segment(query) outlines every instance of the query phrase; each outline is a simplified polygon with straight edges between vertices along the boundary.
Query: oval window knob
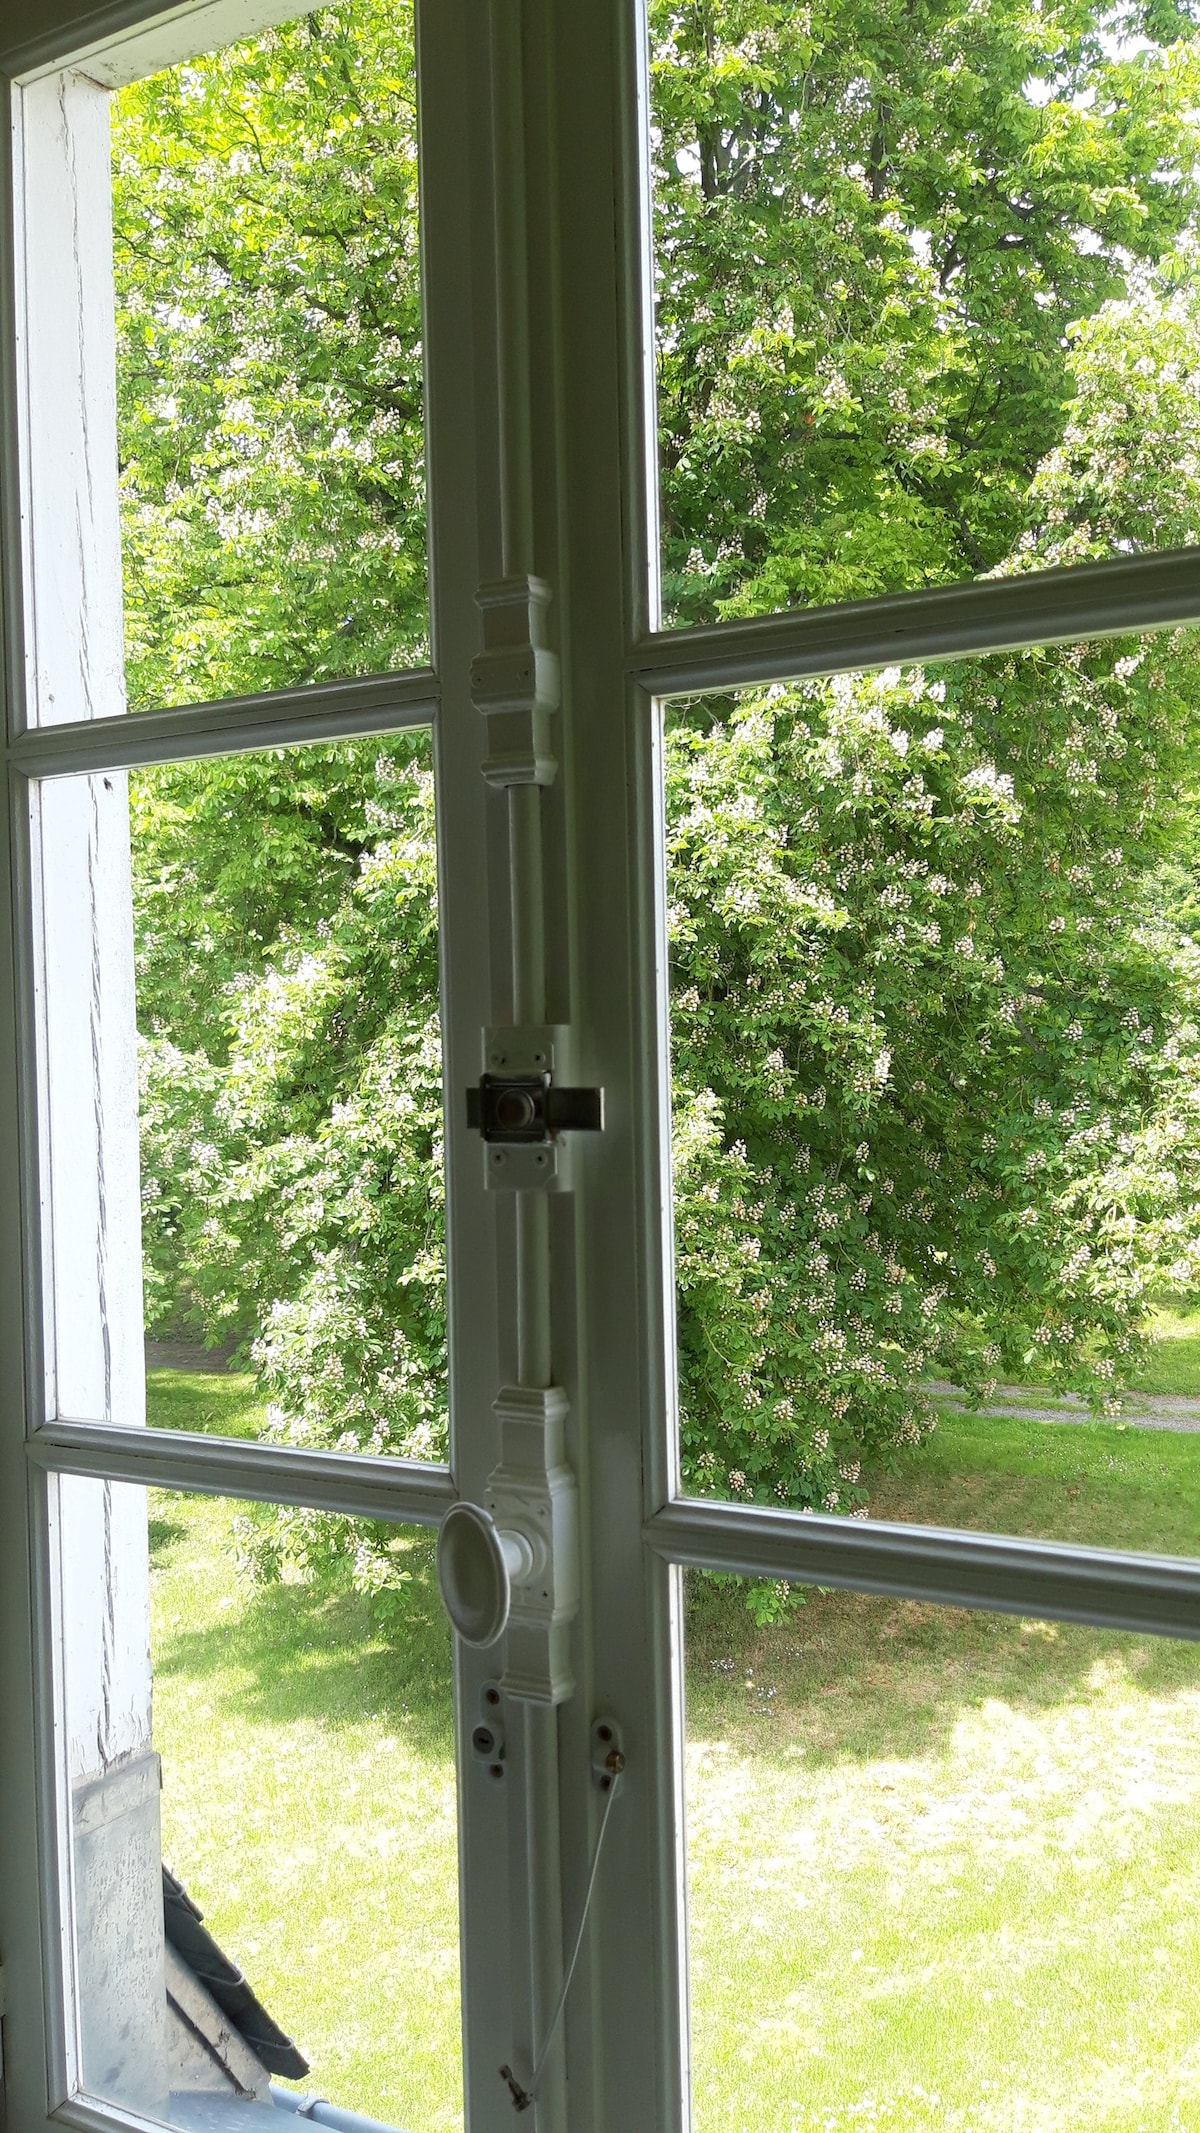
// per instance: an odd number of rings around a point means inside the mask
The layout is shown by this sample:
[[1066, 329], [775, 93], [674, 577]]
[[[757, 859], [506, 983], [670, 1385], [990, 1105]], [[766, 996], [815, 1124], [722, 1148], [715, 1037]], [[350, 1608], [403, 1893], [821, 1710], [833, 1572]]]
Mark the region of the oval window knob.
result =
[[483, 1649], [498, 1641], [508, 1622], [513, 1584], [529, 1577], [534, 1565], [534, 1548], [525, 1536], [513, 1530], [499, 1528], [486, 1509], [461, 1501], [445, 1513], [438, 1536], [437, 1573], [442, 1599], [454, 1630], [465, 1643]]

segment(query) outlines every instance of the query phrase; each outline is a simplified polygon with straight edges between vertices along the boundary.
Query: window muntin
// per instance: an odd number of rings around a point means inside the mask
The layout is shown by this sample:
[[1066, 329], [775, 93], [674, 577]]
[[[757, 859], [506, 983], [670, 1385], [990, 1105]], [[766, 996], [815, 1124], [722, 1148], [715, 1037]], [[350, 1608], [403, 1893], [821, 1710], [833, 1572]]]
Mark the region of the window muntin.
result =
[[[432, 1534], [396, 1524], [378, 1528], [387, 1552], [366, 1576], [359, 1528], [333, 1515], [64, 1476], [55, 1490], [63, 1643], [63, 1779], [70, 1848], [80, 2092], [186, 2129], [252, 2100], [269, 2105], [272, 2085], [389, 2123], [446, 2130], [462, 2126], [455, 1784], [449, 1631], [435, 1598]], [[239, 1969], [270, 2023], [206, 1978], [228, 1978]], [[225, 1965], [188, 1923], [188, 1904], [197, 1906]]]
[[942, 10], [861, 18], [835, 4], [802, 18], [785, 5], [752, 11], [718, 0], [683, 9], [655, 2], [649, 9], [650, 134], [656, 279], [659, 471], [664, 616], [679, 625], [935, 587], [1010, 567], [1049, 567], [1192, 542], [1197, 521], [1186, 436], [1191, 436], [1196, 141], [1190, 22], [1182, 18], [1161, 36], [1143, 16], [1115, 30], [1082, 16], [1068, 33], [998, 12], [969, 23]]
[[[55, 1307], [47, 1328], [47, 1415], [136, 1426], [146, 1419], [139, 1352], [144, 1331], [151, 1360], [222, 1370], [209, 1386], [210, 1426], [277, 1446], [446, 1460], [445, 1254], [435, 832], [429, 735], [419, 730], [402, 737], [169, 763], [133, 773], [47, 780], [34, 790], [43, 941], [48, 1261], [55, 1269]], [[150, 1405], [152, 1425], [195, 1427], [167, 1401]]]
[[[1187, 1556], [1197, 1551], [1186, 1410], [1139, 1396], [1141, 1330], [1157, 1297], [1190, 1290], [1195, 1234], [1190, 873], [1195, 633], [1183, 630], [698, 698], [670, 709], [664, 739], [673, 1041], [675, 1224], [683, 1485], [688, 1494]], [[1106, 1446], [1108, 1484], [1093, 1476], [1084, 1441]]]

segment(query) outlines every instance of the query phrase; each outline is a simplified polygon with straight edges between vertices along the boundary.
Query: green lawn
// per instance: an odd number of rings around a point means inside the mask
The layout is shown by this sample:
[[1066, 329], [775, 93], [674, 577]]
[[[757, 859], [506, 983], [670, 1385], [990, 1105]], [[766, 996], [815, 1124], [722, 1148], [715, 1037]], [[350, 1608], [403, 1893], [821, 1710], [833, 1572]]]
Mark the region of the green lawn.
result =
[[[784, 1625], [758, 1631], [734, 1589], [693, 1581], [688, 1601], [688, 1832], [696, 2133], [1200, 2133], [1200, 1652], [1190, 1646], [847, 1595], [814, 1593]], [[156, 1493], [153, 1506], [156, 1709], [166, 1851], [273, 2012], [310, 2054], [313, 2090], [419, 2133], [460, 2123], [449, 1654], [425, 1541], [414, 1536], [412, 1602], [402, 1635], [385, 1642], [358, 1601], [320, 1601], [302, 1584], [255, 1593], [232, 1558], [232, 1505]], [[1094, 1423], [1035, 1425], [950, 1416], [905, 1469], [874, 1479], [874, 1509], [887, 1515], [1051, 1533], [1096, 1543], [1194, 1552], [1200, 1439]], [[151, 1418], [181, 1427], [247, 1426], [248, 1381], [155, 1376]]]
[[[199, 1903], [213, 1932], [311, 2061], [311, 2078], [297, 2085], [419, 2133], [462, 2126], [458, 1991], [457, 1875], [449, 1633], [433, 1581], [430, 1536], [404, 1532], [400, 1541], [413, 1575], [402, 1635], [384, 1639], [360, 1598], [321, 1599], [301, 1582], [257, 1590], [236, 1563], [235, 1502], [150, 1492], [155, 1745], [163, 1759], [163, 1852]], [[154, 1423], [253, 1434], [252, 1381], [154, 1372], [149, 1411]]]
[[155, 1427], [254, 1439], [261, 1435], [265, 1410], [252, 1374], [184, 1372], [164, 1369], [147, 1371], [147, 1398], [148, 1418]]
[[957, 1527], [1184, 1556], [1200, 1553], [1200, 1434], [1145, 1429], [1086, 1417], [1059, 1424], [941, 1409], [934, 1434], [917, 1449], [895, 1458], [889, 1470], [865, 1474], [872, 1513], [880, 1518]]
[[1200, 1397], [1200, 1307], [1163, 1303], [1151, 1313], [1147, 1328], [1154, 1344], [1148, 1366], [1137, 1381], [1141, 1389], [1148, 1392]]
[[1158, 2133], [1200, 2127], [1200, 1652], [1184, 1646], [850, 1595], [813, 1595], [787, 1628], [757, 1633], [730, 1592], [694, 1594], [688, 1645], [688, 1839], [697, 2133], [1015, 2133]]

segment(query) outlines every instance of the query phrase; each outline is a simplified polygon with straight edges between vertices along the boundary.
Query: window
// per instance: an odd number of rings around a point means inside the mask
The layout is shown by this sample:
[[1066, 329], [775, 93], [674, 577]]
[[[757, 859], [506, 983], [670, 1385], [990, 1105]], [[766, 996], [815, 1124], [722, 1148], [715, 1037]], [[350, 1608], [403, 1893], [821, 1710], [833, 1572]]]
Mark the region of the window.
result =
[[[902, 723], [890, 698], [943, 688], [986, 695], [990, 662], [1040, 670], [1037, 647], [1092, 647], [1063, 665], [1081, 693], [1106, 671], [1106, 640], [1150, 636], [1200, 619], [1200, 567], [1184, 542], [1125, 536], [1070, 554], [1015, 553], [1011, 522], [1021, 469], [1002, 454], [987, 461], [979, 570], [945, 559], [958, 490], [917, 452], [923, 489], [904, 486], [916, 385], [887, 429], [887, 483], [863, 488], [879, 425], [853, 427], [855, 576], [826, 551], [844, 505], [837, 468], [798, 452], [788, 476], [792, 566], [757, 569], [754, 528], [776, 507], [755, 473], [758, 429], [708, 374], [703, 409], [686, 396], [687, 277], [671, 279], [706, 171], [680, 143], [720, 61], [689, 29], [657, 22], [651, 99], [645, 22], [632, 0], [420, 0], [390, 119], [354, 109], [353, 4], [289, 31], [292, 5], [226, 0], [158, 17], [150, 6], [28, 8], [2, 49], [15, 114], [6, 244], [4, 580], [10, 840], [2, 971], [3, 1341], [0, 1946], [8, 1994], [4, 2030], [8, 2122], [33, 2133], [52, 2121], [92, 2129], [163, 2118], [153, 1991], [140, 2041], [113, 2072], [95, 1932], [127, 1916], [105, 1886], [98, 1784], [116, 1770], [145, 1919], [159, 1920], [151, 1862], [176, 1805], [156, 1802], [149, 1759], [146, 1497], [234, 1506], [245, 1553], [336, 1552], [351, 1534], [356, 1605], [413, 1577], [431, 1594], [428, 1537], [455, 1504], [467, 1571], [515, 1594], [502, 1638], [455, 1644], [455, 1778], [409, 1799], [365, 1877], [401, 1961], [406, 1876], [424, 1813], [444, 1850], [456, 1816], [464, 2112], [469, 2133], [495, 2133], [536, 2086], [528, 2124], [679, 2129], [690, 2123], [683, 1719], [684, 1571], [753, 1580], [768, 1613], [793, 1587], [865, 1595], [860, 1623], [882, 1636], [887, 1605], [973, 1610], [980, 1652], [1001, 1616], [1149, 1638], [1200, 1639], [1200, 1574], [1194, 1561], [1081, 1542], [1070, 1515], [1046, 1538], [969, 1518], [845, 1518], [834, 1452], [816, 1504], [789, 1477], [727, 1462], [710, 1487], [694, 1427], [711, 1390], [737, 1384], [694, 1351], [706, 1311], [675, 1314], [676, 1255], [693, 1273], [705, 1239], [683, 1234], [695, 1204], [730, 1207], [753, 1247], [752, 1164], [693, 1076], [674, 1121], [692, 1169], [672, 1237], [668, 777], [672, 864], [687, 861], [676, 800], [733, 704], [848, 704], [895, 761], [916, 736], [932, 764], [932, 715]], [[320, 1399], [282, 1424], [177, 1428], [160, 1404], [144, 1417], [128, 783], [151, 776], [182, 813], [272, 763], [357, 766], [346, 880], [399, 892], [375, 862], [409, 840], [426, 901], [432, 865], [416, 802], [388, 815], [388, 777], [421, 778], [435, 802], [440, 1059], [402, 1062], [356, 1124], [340, 1081], [316, 1109], [318, 1066], [360, 1058], [345, 1034], [345, 1003], [391, 1001], [394, 971], [356, 959], [353, 901], [319, 903], [310, 967], [288, 910], [260, 948], [247, 1016], [295, 986], [293, 1026], [328, 1040], [287, 1086], [313, 1105], [292, 1170], [256, 1176], [264, 1237], [300, 1202], [330, 1122], [359, 1130], [377, 1202], [420, 1174], [425, 1325], [442, 1308], [432, 1126], [386, 1175], [371, 1119], [396, 1116], [417, 1083], [444, 1142], [447, 1456], [433, 1427], [373, 1435], [379, 1350], [316, 1351], [320, 1272], [374, 1248], [370, 1211], [346, 1187], [340, 1229], [291, 1226], [294, 1285], [277, 1289], [313, 1376], [352, 1367], [369, 1424], [354, 1442], [321, 1422]], [[347, 169], [364, 199], [392, 122], [400, 145], [379, 178], [409, 239], [420, 165], [420, 323], [410, 245], [398, 283], [405, 318], [382, 320], [390, 366], [371, 372], [343, 422], [339, 378], [321, 368], [335, 288], [336, 217], [282, 258], [294, 207], [255, 155], [254, 96], [285, 98], [302, 60], [330, 67], [321, 123], [299, 158]], [[183, 235], [215, 257], [172, 292], [174, 254], [145, 198], [118, 200], [120, 248], [146, 245], [158, 279], [118, 405], [114, 324], [111, 99], [258, 35], [279, 38], [257, 62], [229, 62], [246, 137], [166, 160], [158, 199], [191, 186]], [[793, 2104], [777, 2053], [752, 2098], [720, 2033], [709, 1819], [688, 1800], [699, 1967], [695, 2123], [716, 2126], [728, 2110]], [[1154, 134], [1158, 60], [1118, 51], [1136, 178], [1160, 189], [1161, 251], [1185, 149]], [[118, 436], [123, 435], [126, 523], [138, 491], [128, 443], [140, 423], [147, 460], [179, 446], [203, 472], [126, 531], [124, 626]], [[457, 2071], [401, 2053], [405, 2083], [376, 2091], [411, 2133], [455, 2121]], [[659, 627], [650, 146], [658, 162], [665, 549], [674, 626]], [[881, 528], [902, 490], [939, 557], [863, 575], [873, 511]], [[1006, 89], [1006, 123], [1085, 125], [1087, 82]], [[811, 414], [819, 379], [776, 339], [727, 356]], [[409, 1901], [427, 1960], [453, 1972], [448, 1883]], [[231, 171], [265, 191], [276, 252], [248, 265]], [[689, 484], [724, 466], [739, 521], [736, 555], [721, 495], [705, 492], [700, 534], [679, 536]], [[896, 207], [881, 250], [930, 293], [930, 265]], [[266, 430], [291, 456], [277, 523], [256, 484]], [[1082, 208], [1053, 242], [1105, 302]], [[347, 242], [356, 303], [366, 308], [389, 246]], [[404, 1745], [363, 1734], [364, 1770], [400, 1785]], [[170, 135], [151, 88], [120, 107], [161, 146]], [[310, 1963], [355, 1962], [335, 1905]], [[218, 378], [212, 344], [238, 310], [255, 325]], [[290, 1645], [318, 1725], [331, 1673]], [[917, 368], [931, 394], [941, 314], [921, 313]], [[862, 1248], [869, 1279], [903, 1297], [883, 1239]], [[230, 1331], [249, 1230], [230, 1221]], [[180, 1704], [164, 1700], [158, 1742], [178, 1769]], [[853, 1635], [814, 1632], [814, 1650], [845, 1672]], [[200, 351], [182, 414], [161, 383]], [[748, 1976], [761, 1971], [754, 1914], [737, 1913]], [[1009, 259], [1024, 196], [1007, 197], [996, 231]], [[1104, 205], [1105, 273], [1127, 238]], [[835, 83], [843, 112], [862, 101], [857, 73]], [[704, 1665], [713, 1650], [703, 1613], [688, 1634]], [[452, 1979], [441, 2004], [439, 2049], [455, 2021]], [[177, 846], [149, 888], [168, 900]], [[721, 245], [742, 244], [723, 192]], [[862, 78], [877, 85], [888, 54], [868, 54]], [[706, 120], [697, 153], [726, 155]]]

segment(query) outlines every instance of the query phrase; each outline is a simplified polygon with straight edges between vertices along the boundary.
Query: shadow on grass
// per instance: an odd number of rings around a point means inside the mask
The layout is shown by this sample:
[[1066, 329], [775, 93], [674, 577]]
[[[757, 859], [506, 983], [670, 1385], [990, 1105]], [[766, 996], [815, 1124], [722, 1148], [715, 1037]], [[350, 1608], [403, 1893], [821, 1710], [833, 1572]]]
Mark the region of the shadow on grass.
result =
[[1061, 1706], [1096, 1702], [1118, 1689], [1159, 1697], [1200, 1692], [1200, 1647], [1178, 1641], [851, 1593], [808, 1591], [803, 1605], [785, 1621], [760, 1630], [746, 1610], [744, 1588], [714, 1585], [694, 1573], [689, 1576], [686, 1620], [688, 1733], [702, 1739], [721, 1738], [736, 1750], [789, 1766], [937, 1757], [946, 1750], [962, 1717], [992, 1702], [1034, 1719]]
[[[384, 1624], [372, 1599], [346, 1588], [330, 1591], [328, 1584], [289, 1582], [236, 1587], [237, 1611], [206, 1627], [176, 1626], [155, 1640], [155, 1675], [208, 1682], [215, 1705], [264, 1723], [314, 1722], [333, 1733], [369, 1721], [394, 1727], [416, 1751], [442, 1760], [453, 1751], [450, 1636], [436, 1586], [432, 1536], [410, 1540], [402, 1556], [411, 1581], [388, 1596], [392, 1608]], [[155, 1427], [248, 1438], [260, 1437], [266, 1419], [262, 1397], [252, 1374], [159, 1369], [147, 1373], [148, 1421]], [[150, 1520], [150, 1548], [164, 1577], [188, 1576], [188, 1564], [170, 1555], [176, 1544], [196, 1537], [186, 1498], [156, 1491], [155, 1515]], [[222, 1558], [213, 1578], [232, 1580], [235, 1549], [227, 1530], [215, 1542]]]
[[239, 1713], [252, 1722], [285, 1724], [311, 1720], [333, 1734], [371, 1720], [396, 1730], [415, 1751], [441, 1760], [453, 1753], [450, 1635], [438, 1596], [431, 1554], [414, 1552], [411, 1577], [385, 1630], [374, 1617], [370, 1600], [352, 1590], [333, 1594], [316, 1586], [289, 1582], [252, 1588], [234, 1619], [204, 1628], [176, 1627], [155, 1642], [155, 1676], [208, 1682], [216, 1708]]
[[148, 1521], [148, 1544], [152, 1556], [171, 1547], [185, 1536], [185, 1528], [180, 1524], [169, 1519], [150, 1517]]
[[[1109, 1694], [1115, 1684], [1156, 1697], [1200, 1690], [1200, 1646], [851, 1593], [809, 1592], [802, 1607], [780, 1624], [760, 1631], [747, 1610], [742, 1583], [719, 1585], [688, 1575], [686, 1670], [690, 1730], [785, 1766], [940, 1756], [964, 1715], [994, 1701], [1030, 1717]], [[204, 1628], [175, 1627], [155, 1648], [158, 1674], [207, 1681], [217, 1704], [264, 1723], [310, 1721], [336, 1733], [371, 1719], [401, 1733], [417, 1752], [441, 1759], [452, 1753], [451, 1642], [436, 1587], [431, 1536], [421, 1536], [404, 1553], [411, 1577], [382, 1626], [365, 1596], [295, 1582], [242, 1591], [236, 1615]], [[1082, 1426], [1047, 1426], [970, 1416], [947, 1418], [931, 1442], [876, 1483], [876, 1509], [890, 1518], [1037, 1534], [1092, 1545], [1195, 1553], [1200, 1542], [1200, 1437], [1177, 1439]], [[162, 1371], [152, 1379], [151, 1419], [160, 1425], [254, 1435], [254, 1380]], [[151, 1524], [151, 1547], [160, 1556], [188, 1530], [160, 1515]]]
[[150, 1427], [254, 1440], [262, 1435], [265, 1425], [265, 1404], [252, 1373], [193, 1372], [171, 1368], [159, 1368], [146, 1372], [147, 1420]]

